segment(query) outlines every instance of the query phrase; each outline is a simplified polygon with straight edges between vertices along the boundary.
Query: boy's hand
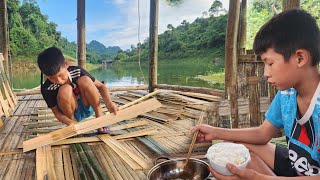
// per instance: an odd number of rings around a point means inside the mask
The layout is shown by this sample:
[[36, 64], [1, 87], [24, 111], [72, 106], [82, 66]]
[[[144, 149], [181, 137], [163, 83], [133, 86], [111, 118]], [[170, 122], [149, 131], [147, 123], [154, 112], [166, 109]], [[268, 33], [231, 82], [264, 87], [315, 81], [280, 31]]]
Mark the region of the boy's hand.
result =
[[262, 174], [257, 173], [257, 172], [250, 169], [244, 168], [246, 169], [240, 169], [238, 168], [234, 165], [229, 163], [228, 165], [227, 163], [227, 168], [228, 168], [230, 172], [234, 174], [233, 176], [225, 176], [220, 174], [216, 172], [210, 167], [209, 168], [210, 171], [215, 178], [223, 180], [259, 180], [263, 179]]
[[199, 125], [198, 125], [191, 128], [191, 131], [194, 133], [199, 130], [198, 136], [197, 139], [198, 142], [202, 142], [209, 141], [213, 140], [217, 138], [217, 136], [215, 132], [215, 128], [209, 125], [203, 124]]
[[68, 123], [67, 126], [70, 126], [76, 124], [78, 123], [75, 121], [70, 121], [69, 125]]
[[114, 113], [116, 115], [118, 110], [119, 110], [118, 106], [114, 103], [112, 102], [106, 105], [106, 106], [108, 110], [110, 113]]

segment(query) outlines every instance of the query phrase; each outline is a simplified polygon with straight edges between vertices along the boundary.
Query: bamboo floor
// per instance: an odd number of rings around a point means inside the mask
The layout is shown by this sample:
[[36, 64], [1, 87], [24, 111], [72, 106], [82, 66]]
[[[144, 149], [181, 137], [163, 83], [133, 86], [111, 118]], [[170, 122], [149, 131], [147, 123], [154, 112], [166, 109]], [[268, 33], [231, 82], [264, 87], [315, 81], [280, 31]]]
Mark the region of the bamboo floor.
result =
[[[218, 114], [223, 112], [225, 108], [220, 97], [205, 95], [194, 93], [188, 93], [169, 91], [162, 91], [154, 96], [162, 103], [162, 107], [134, 118], [126, 120], [111, 126], [111, 135], [105, 135], [99, 139], [93, 131], [77, 137], [72, 137], [73, 142], [58, 143], [42, 147], [35, 150], [23, 153], [21, 148], [24, 141], [66, 126], [57, 121], [51, 112], [47, 107], [41, 95], [35, 95], [17, 96], [18, 103], [10, 116], [4, 120], [4, 125], [0, 130], [0, 179], [74, 179], [106, 179], [113, 179], [117, 180], [122, 179], [134, 180], [147, 179], [148, 172], [154, 165], [154, 161], [161, 156], [172, 158], [186, 157], [192, 137], [189, 130], [197, 122], [202, 110], [207, 113], [202, 123], [214, 125], [219, 118]], [[135, 100], [147, 94], [147, 91], [127, 91], [112, 93], [112, 100], [120, 106]], [[197, 158], [205, 160], [204, 156], [211, 143], [204, 143], [202, 144], [196, 144], [191, 157]], [[129, 128], [119, 128], [137, 122], [142, 122], [142, 125]], [[142, 131], [139, 136], [135, 134]]]

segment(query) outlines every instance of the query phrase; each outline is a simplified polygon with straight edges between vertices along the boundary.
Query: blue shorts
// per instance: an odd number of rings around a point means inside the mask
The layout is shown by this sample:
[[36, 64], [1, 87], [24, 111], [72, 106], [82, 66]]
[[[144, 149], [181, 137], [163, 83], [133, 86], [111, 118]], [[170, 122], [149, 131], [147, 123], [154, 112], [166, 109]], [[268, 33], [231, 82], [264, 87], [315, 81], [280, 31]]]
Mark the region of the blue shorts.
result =
[[74, 111], [74, 115], [75, 119], [79, 122], [84, 119], [91, 116], [92, 115], [94, 111], [92, 107], [89, 104], [87, 108], [83, 103], [81, 99], [79, 99], [78, 101], [77, 99], [78, 106], [76, 110]]

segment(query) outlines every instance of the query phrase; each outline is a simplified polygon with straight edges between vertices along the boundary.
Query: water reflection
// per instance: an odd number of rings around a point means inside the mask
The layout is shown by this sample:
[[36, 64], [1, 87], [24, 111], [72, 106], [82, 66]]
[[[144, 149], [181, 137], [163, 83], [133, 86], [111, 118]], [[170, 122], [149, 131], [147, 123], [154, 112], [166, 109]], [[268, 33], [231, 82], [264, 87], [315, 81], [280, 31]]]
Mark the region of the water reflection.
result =
[[[216, 83], [214, 84], [195, 77], [201, 75], [205, 75], [209, 72], [221, 72], [221, 67], [216, 67], [211, 64], [201, 63], [159, 63], [158, 72], [158, 84], [167, 84], [188, 86], [192, 86], [213, 88], [217, 88], [222, 89], [224, 84]], [[143, 76], [137, 63], [129, 63], [127, 64], [116, 64], [111, 68], [102, 67], [89, 71], [94, 77], [101, 81], [104, 80], [108, 86], [121, 86], [140, 85], [148, 83], [148, 65], [142, 65]], [[14, 73], [12, 78], [13, 82], [13, 87], [18, 89], [25, 88], [31, 88], [39, 86], [40, 80], [40, 72], [36, 71], [30, 71], [28, 72], [20, 72]], [[143, 77], [145, 77], [145, 82]]]

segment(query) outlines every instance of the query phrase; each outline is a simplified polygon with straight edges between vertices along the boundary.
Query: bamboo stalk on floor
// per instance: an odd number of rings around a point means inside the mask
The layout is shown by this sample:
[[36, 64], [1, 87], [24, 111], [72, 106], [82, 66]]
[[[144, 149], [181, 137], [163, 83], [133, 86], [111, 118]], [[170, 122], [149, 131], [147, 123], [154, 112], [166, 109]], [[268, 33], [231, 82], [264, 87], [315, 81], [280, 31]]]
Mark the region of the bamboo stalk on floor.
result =
[[85, 143], [80, 143], [80, 145], [84, 152], [91, 165], [97, 174], [99, 178], [99, 179], [103, 180], [107, 180], [109, 179], [101, 167], [98, 161], [92, 151], [90, 147]]
[[83, 165], [84, 169], [87, 173], [87, 174], [91, 180], [97, 180], [99, 179], [97, 174], [96, 173], [94, 169], [90, 163], [83, 150], [79, 143], [75, 144], [72, 145], [75, 146], [78, 153], [81, 161]]
[[76, 147], [75, 144], [71, 144], [73, 145], [70, 145], [72, 151], [72, 155], [74, 158], [76, 162], [78, 174], [79, 174], [79, 178], [82, 180], [87, 180], [87, 178], [86, 174], [84, 170], [84, 168], [82, 164], [81, 160]]

